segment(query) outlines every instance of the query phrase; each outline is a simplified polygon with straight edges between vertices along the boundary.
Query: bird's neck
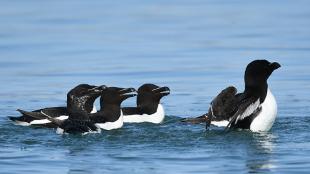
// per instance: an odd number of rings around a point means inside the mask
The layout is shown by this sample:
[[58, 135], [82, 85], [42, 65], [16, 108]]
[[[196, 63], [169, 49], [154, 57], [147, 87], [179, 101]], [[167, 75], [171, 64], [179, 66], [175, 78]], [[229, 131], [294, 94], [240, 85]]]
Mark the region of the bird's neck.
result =
[[103, 104], [105, 105], [101, 107], [100, 111], [103, 111], [104, 113], [111, 114], [119, 116], [121, 111], [121, 107], [119, 105], [111, 104]]
[[138, 106], [139, 110], [143, 113], [141, 114], [146, 114], [150, 115], [155, 113], [157, 112], [158, 104], [159, 103], [152, 103], [154, 104], [143, 105], [139, 107]]
[[268, 85], [269, 84], [265, 83], [261, 85], [245, 85], [245, 89], [244, 94], [247, 96], [253, 96], [259, 98], [260, 98], [260, 103], [263, 103], [266, 97], [268, 89]]
[[85, 104], [84, 109], [88, 112], [90, 113], [93, 109], [94, 104], [95, 100], [96, 99], [90, 99], [86, 101]]

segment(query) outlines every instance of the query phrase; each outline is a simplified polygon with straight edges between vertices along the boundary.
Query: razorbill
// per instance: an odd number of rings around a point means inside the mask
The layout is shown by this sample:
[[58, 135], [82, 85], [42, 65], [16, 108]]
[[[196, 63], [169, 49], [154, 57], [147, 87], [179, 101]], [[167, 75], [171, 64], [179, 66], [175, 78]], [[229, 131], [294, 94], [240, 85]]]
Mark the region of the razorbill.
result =
[[121, 110], [121, 103], [125, 100], [130, 97], [136, 96], [134, 88], [125, 88], [109, 87], [101, 93], [100, 104], [101, 107], [99, 111], [95, 113], [89, 113], [84, 111], [80, 111], [70, 112], [68, 119], [64, 120], [59, 120], [54, 118], [43, 112], [44, 116], [58, 126], [56, 131], [58, 134], [69, 133], [81, 133], [83, 134], [96, 132], [100, 132], [101, 129], [109, 130], [121, 128], [123, 125], [123, 116]]
[[93, 113], [97, 112], [95, 106], [93, 105], [95, 100], [100, 96], [102, 91], [106, 89], [105, 85], [100, 86], [96, 86], [85, 84], [80, 84], [70, 90], [67, 94], [67, 107], [52, 107], [40, 109], [29, 112], [23, 110], [17, 109], [23, 115], [19, 117], [10, 117], [8, 118], [16, 123], [14, 124], [26, 126], [33, 125], [40, 125], [46, 127], [55, 127], [55, 125], [50, 122], [41, 112], [48, 114], [49, 116], [60, 120], [64, 120], [68, 118], [69, 112], [82, 111], [89, 113]]
[[156, 85], [152, 84], [144, 84], [138, 89], [137, 102], [136, 100], [137, 106], [138, 107], [126, 107], [122, 108], [122, 109], [124, 116], [124, 122], [127, 123], [135, 123], [148, 122], [157, 124], [162, 122], [164, 120], [165, 114], [163, 106], [160, 103], [161, 98], [170, 94], [170, 89], [167, 87], [160, 87]]
[[219, 126], [224, 126], [228, 129], [249, 129], [254, 132], [269, 131], [274, 123], [277, 113], [277, 104], [275, 98], [271, 92], [270, 88], [268, 86], [267, 81], [273, 71], [281, 67], [280, 63], [274, 62], [272, 63], [266, 60], [256, 60], [247, 65], [244, 77], [245, 85], [245, 91], [237, 94], [237, 89], [231, 86], [223, 90], [211, 103], [208, 113], [196, 118], [182, 120], [186, 122], [206, 122], [206, 128], [211, 124], [209, 123]]

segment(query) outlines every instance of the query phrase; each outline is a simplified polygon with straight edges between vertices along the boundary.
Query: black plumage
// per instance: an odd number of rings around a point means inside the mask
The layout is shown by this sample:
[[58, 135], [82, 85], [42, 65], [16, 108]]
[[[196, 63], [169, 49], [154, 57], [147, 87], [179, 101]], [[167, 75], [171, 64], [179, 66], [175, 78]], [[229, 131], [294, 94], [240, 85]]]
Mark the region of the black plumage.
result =
[[[54, 118], [65, 115], [69, 115], [70, 112], [82, 111], [88, 113], [92, 111], [95, 100], [100, 96], [102, 91], [105, 90], [106, 86], [94, 86], [86, 84], [81, 84], [71, 89], [67, 94], [67, 107], [52, 107], [40, 109], [29, 112], [20, 109], [16, 110], [18, 111], [23, 115], [19, 117], [9, 117], [12, 121], [16, 121], [25, 122], [29, 123], [35, 120], [44, 119], [47, 117], [41, 113], [44, 113], [48, 115], [53, 118]], [[53, 124], [44, 124], [43, 126], [51, 127], [55, 127], [55, 125]]]
[[186, 122], [197, 123], [206, 122], [206, 128], [210, 125], [211, 121], [221, 121], [225, 120], [230, 121], [226, 128], [236, 128], [249, 129], [251, 124], [255, 117], [257, 117], [262, 110], [261, 105], [264, 101], [266, 97], [268, 88], [267, 80], [273, 71], [279, 68], [280, 64], [276, 62], [272, 63], [266, 60], [256, 60], [247, 65], [245, 72], [244, 78], [245, 82], [245, 90], [241, 93], [237, 93], [237, 89], [231, 86], [223, 90], [218, 96], [214, 98], [207, 113], [199, 117], [193, 118], [184, 119], [181, 121]]
[[125, 88], [109, 87], [101, 93], [100, 103], [101, 109], [96, 113], [89, 113], [84, 111], [80, 111], [76, 110], [75, 112], [70, 112], [68, 120], [60, 121], [49, 116], [45, 114], [46, 118], [47, 118], [57, 125], [62, 130], [67, 133], [85, 133], [91, 131], [97, 131], [100, 129], [95, 125], [99, 123], [113, 122], [117, 120], [121, 114], [121, 110], [120, 106], [123, 101], [130, 97], [136, 96], [135, 92], [135, 88]]
[[160, 87], [156, 85], [152, 84], [145, 84], [138, 88], [137, 95], [136, 107], [123, 107], [122, 109], [124, 116], [129, 115], [141, 115], [146, 114], [150, 115], [156, 113], [158, 106], [160, 103], [161, 98], [170, 94], [170, 89], [167, 87]]

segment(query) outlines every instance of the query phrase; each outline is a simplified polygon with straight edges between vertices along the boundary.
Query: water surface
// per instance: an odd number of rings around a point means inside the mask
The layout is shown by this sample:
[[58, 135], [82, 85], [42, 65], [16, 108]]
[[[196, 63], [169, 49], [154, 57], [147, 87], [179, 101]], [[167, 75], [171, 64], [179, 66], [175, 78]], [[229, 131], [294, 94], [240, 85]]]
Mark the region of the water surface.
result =
[[[201, 0], [185, 1], [181, 0], [157, 1], [147, 1], [135, 0], [123, 2], [70, 0], [41, 1], [35, 0], [21, 1], [1, 0], [0, 15], [0, 161], [1, 173], [177, 173], [290, 173], [294, 172], [307, 173], [310, 168], [310, 137], [309, 133], [310, 77], [310, 32], [310, 2], [305, 0], [297, 1], [261, 1], [249, 2], [238, 0], [228, 1]], [[55, 134], [55, 130], [14, 126], [6, 117], [10, 115], [17, 115], [16, 108], [28, 110], [49, 106], [58, 106], [65, 105], [66, 94], [69, 89], [80, 83], [128, 87], [138, 87], [144, 83], [151, 83], [170, 86], [171, 95], [163, 99], [167, 117], [162, 125], [143, 124], [129, 124], [118, 130], [84, 136], [74, 135], [62, 136]], [[264, 58], [281, 63], [282, 67], [273, 74], [269, 80], [269, 86], [277, 98], [279, 114], [275, 124], [270, 132], [260, 134], [243, 131], [226, 133], [216, 127], [207, 132], [202, 125], [188, 125], [177, 122], [180, 118], [199, 115], [205, 113], [212, 98], [222, 89], [229, 85], [233, 85], [243, 91], [243, 75], [245, 67], [249, 62], [258, 58]], [[135, 104], [135, 99], [129, 99], [123, 106], [131, 106]]]

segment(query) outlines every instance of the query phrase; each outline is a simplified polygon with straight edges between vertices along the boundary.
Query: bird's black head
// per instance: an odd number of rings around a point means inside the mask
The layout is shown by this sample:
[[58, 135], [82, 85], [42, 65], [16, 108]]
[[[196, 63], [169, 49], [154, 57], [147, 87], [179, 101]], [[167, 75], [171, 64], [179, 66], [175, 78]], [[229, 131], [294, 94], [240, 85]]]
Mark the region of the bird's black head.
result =
[[272, 73], [275, 70], [281, 67], [281, 66], [279, 63], [275, 62], [272, 63], [266, 60], [257, 60], [253, 61], [249, 64], [248, 65], [246, 69], [244, 78], [246, 87], [255, 87], [263, 85], [267, 85], [267, 81], [269, 77]]
[[131, 97], [137, 96], [136, 91], [134, 88], [126, 88], [112, 87], [108, 87], [101, 95], [100, 101], [101, 109], [106, 105], [111, 105], [120, 106], [123, 101]]
[[106, 90], [107, 88], [105, 85], [99, 86], [90, 85], [86, 84], [81, 84], [77, 86], [69, 91], [67, 95], [67, 106], [68, 110], [72, 109], [85, 111], [90, 113], [93, 108], [93, 104], [98, 97], [102, 94], [102, 92]]
[[152, 114], [152, 113], [156, 112], [158, 104], [160, 103], [160, 100], [161, 98], [170, 94], [170, 89], [167, 87], [160, 87], [156, 85], [152, 84], [144, 84], [138, 89], [137, 104], [138, 107], [148, 114]]

